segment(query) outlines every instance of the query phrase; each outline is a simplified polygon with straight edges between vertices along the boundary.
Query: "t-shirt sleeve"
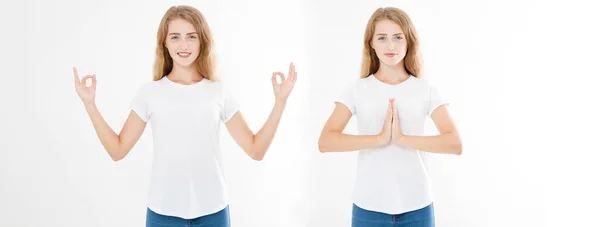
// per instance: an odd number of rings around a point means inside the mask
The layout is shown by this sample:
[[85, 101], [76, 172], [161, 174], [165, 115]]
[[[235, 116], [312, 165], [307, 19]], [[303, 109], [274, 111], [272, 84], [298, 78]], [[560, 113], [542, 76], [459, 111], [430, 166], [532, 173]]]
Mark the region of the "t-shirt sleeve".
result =
[[346, 106], [354, 116], [356, 109], [355, 103], [356, 101], [356, 81], [351, 81], [353, 82], [348, 83], [344, 88], [341, 95], [335, 100], [336, 103], [340, 103]]
[[430, 118], [431, 115], [439, 106], [444, 105], [449, 105], [449, 101], [441, 95], [437, 88], [433, 85], [429, 85], [429, 105], [428, 109], [427, 114]]
[[130, 103], [130, 107], [144, 122], [148, 122], [149, 118], [148, 103], [148, 98], [147, 85], [144, 85], [139, 88], [135, 95], [133, 99]]
[[228, 88], [224, 86], [221, 87], [222, 93], [222, 98], [220, 106], [220, 114], [221, 120], [225, 123], [229, 121], [239, 109], [239, 105], [235, 98]]

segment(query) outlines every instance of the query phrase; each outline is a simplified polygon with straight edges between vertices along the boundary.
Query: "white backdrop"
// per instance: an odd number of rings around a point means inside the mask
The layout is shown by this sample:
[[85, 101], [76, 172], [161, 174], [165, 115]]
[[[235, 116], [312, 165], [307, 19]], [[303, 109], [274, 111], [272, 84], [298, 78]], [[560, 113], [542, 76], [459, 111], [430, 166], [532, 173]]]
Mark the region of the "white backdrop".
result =
[[[128, 105], [139, 86], [151, 79], [157, 26], [164, 12], [173, 4], [189, 4], [201, 10], [207, 18], [215, 37], [219, 76], [232, 89], [251, 128], [256, 132], [267, 118], [273, 104], [270, 76], [273, 70], [286, 71], [290, 60], [297, 65], [298, 80], [271, 148], [262, 162], [248, 158], [223, 129], [222, 143], [229, 190], [232, 226], [350, 226], [351, 197], [356, 163], [356, 153], [320, 154], [317, 148], [318, 135], [345, 83], [358, 77], [364, 28], [371, 13], [379, 6], [395, 6], [408, 11], [420, 35], [426, 76], [452, 101], [451, 110], [464, 142], [463, 156], [427, 154], [427, 163], [434, 186], [437, 226], [466, 227], [493, 226], [596, 226], [600, 223], [594, 216], [600, 199], [598, 195], [598, 109], [595, 101], [600, 95], [595, 85], [600, 48], [594, 22], [600, 20], [593, 6], [571, 1], [483, 1], [467, 0], [441, 1], [365, 1], [354, 3], [339, 0], [327, 1], [122, 1], [56, 1], [26, 0], [0, 3], [2, 81], [0, 87], [0, 226], [144, 226], [148, 182], [152, 160], [151, 128], [147, 127], [141, 139], [125, 159], [114, 163], [104, 150], [83, 107], [74, 90], [71, 71], [73, 63], [80, 69], [80, 74], [96, 73], [98, 79], [97, 104], [104, 118], [118, 133], [129, 112]], [[428, 121], [428, 133], [436, 133], [432, 123]], [[346, 131], [356, 132], [353, 119]]]

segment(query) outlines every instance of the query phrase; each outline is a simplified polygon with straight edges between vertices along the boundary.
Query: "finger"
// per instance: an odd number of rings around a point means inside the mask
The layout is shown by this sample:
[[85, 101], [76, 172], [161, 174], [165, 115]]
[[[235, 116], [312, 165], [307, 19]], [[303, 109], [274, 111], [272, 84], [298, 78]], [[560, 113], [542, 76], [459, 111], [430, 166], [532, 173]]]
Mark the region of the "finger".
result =
[[273, 85], [274, 86], [278, 85], [277, 78], [277, 76], [275, 72], [274, 73], [273, 71], [271, 80]]
[[293, 63], [290, 63], [289, 68], [288, 74], [288, 78], [286, 79], [289, 79], [291, 81], [292, 76], [294, 72], [295, 67], [294, 67]]
[[297, 79], [297, 72], [294, 72], [292, 80], [292, 83], [295, 84]]
[[395, 98], [392, 98], [391, 100], [392, 112], [394, 116], [396, 113], [396, 109]]
[[392, 108], [392, 103], [391, 98], [388, 102], [388, 112], [386, 118], [387, 122], [388, 121], [392, 120], [393, 113]]
[[92, 75], [87, 75], [83, 77], [80, 83], [80, 86], [83, 87], [87, 87], [87, 79], [92, 78]]
[[96, 87], [96, 76], [94, 73], [91, 78], [92, 78], [92, 84], [91, 86], [94, 90]]
[[72, 67], [72, 68], [74, 76], [74, 79], [75, 85], [79, 85], [80, 83], [79, 75], [78, 74], [77, 70], [75, 66]]
[[274, 73], [275, 75], [280, 77], [281, 83], [283, 84], [286, 78], [285, 77], [283, 73], [278, 71]]
[[290, 75], [292, 83], [295, 83], [297, 79], [297, 72], [295, 68], [295, 65], [293, 65], [293, 74]]

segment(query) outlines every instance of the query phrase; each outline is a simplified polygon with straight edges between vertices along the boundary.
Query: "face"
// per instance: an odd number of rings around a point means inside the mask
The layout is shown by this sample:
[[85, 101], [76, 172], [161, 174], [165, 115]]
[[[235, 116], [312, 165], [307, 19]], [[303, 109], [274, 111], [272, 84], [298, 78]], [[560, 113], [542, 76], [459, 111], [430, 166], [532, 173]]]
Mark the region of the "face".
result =
[[385, 64], [391, 66], [395, 66], [399, 64], [404, 58], [406, 54], [407, 48], [407, 42], [404, 34], [400, 26], [394, 22], [390, 20], [382, 20], [377, 22], [375, 27], [375, 31], [373, 36], [372, 47], [375, 51], [377, 56], [380, 60], [381, 64]]
[[174, 62], [174, 64], [185, 67], [189, 66], [195, 61], [199, 54], [200, 46], [199, 35], [195, 29], [193, 25], [186, 20], [180, 19], [176, 19], [171, 21], [168, 25], [168, 31], [165, 43], [169, 53]]

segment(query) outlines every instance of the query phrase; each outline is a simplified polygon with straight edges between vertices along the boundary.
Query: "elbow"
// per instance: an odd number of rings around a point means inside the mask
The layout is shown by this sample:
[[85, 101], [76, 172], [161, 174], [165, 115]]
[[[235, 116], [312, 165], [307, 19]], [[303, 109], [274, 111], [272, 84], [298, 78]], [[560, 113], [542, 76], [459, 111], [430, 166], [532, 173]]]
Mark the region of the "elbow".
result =
[[325, 153], [330, 151], [329, 147], [328, 147], [326, 142], [324, 141], [326, 141], [322, 135], [319, 139], [318, 144], [318, 149], [320, 153]]
[[250, 158], [251, 158], [256, 161], [262, 161], [264, 157], [266, 152], [259, 152], [255, 150], [248, 150], [250, 151], [245, 152], [249, 154]]
[[453, 154], [458, 155], [460, 156], [462, 154], [463, 148], [462, 142], [460, 138], [459, 139], [457, 136], [456, 141], [454, 144], [454, 149], [455, 153]]
[[111, 152], [109, 150], [109, 155], [111, 158], [113, 162], [117, 162], [123, 159], [124, 159], [125, 155], [127, 152], [128, 151], [118, 150], [120, 149], [116, 149]]
[[318, 147], [320, 153], [324, 153], [328, 152], [327, 147], [321, 142], [319, 142]]
[[459, 155], [458, 156], [462, 155], [462, 144], [458, 144], [456, 148], [455, 149], [455, 155]]
[[251, 158], [256, 161], [262, 161], [264, 157], [264, 155], [253, 155]]
[[125, 157], [120, 156], [112, 155], [110, 156], [113, 162], [117, 162], [123, 159]]

